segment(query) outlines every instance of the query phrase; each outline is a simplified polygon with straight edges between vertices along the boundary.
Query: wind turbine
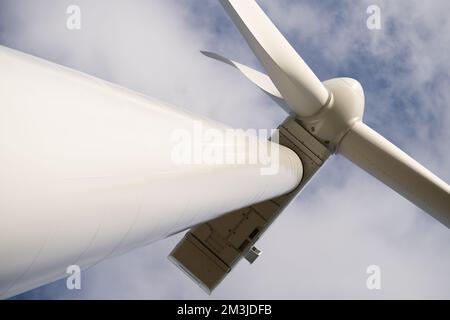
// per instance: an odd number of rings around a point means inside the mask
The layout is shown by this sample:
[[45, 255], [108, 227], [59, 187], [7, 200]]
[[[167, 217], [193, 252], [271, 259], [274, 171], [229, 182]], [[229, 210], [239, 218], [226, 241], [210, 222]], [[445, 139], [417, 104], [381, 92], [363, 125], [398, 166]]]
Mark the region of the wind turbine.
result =
[[[301, 190], [331, 154], [340, 154], [397, 192], [446, 226], [450, 228], [450, 186], [419, 163], [364, 123], [363, 118], [365, 101], [363, 88], [357, 80], [349, 78], [338, 78], [329, 80], [322, 83], [280, 32], [254, 0], [219, 0], [224, 8], [268, 74], [266, 74], [211, 52], [202, 52], [207, 56], [235, 67], [252, 82], [267, 94], [292, 116], [279, 127], [288, 141], [287, 145], [297, 152], [303, 164], [316, 163], [303, 168], [303, 179], [299, 186], [285, 197], [281, 197], [231, 213], [192, 229], [172, 252], [170, 258], [207, 292], [211, 292], [225, 277], [244, 255], [251, 264], [262, 252], [252, 246], [273, 221]], [[237, 223], [237, 221], [247, 221], [251, 217], [262, 217], [261, 221], [253, 222], [249, 228], [248, 223]], [[313, 150], [312, 156], [301, 150]], [[325, 147], [329, 153], [320, 150], [320, 146]], [[231, 225], [235, 228], [226, 230]], [[310, 140], [313, 136], [317, 141]]]
[[299, 119], [307, 130], [325, 144], [332, 151], [342, 155], [390, 187], [448, 227], [450, 227], [450, 186], [394, 145], [363, 123], [364, 101], [364, 93], [362, 87], [356, 79], [342, 78], [329, 80], [322, 83], [320, 81], [265, 14], [255, 1], [220, 0], [225, 9], [267, 72], [268, 76], [217, 55], [207, 54], [237, 67], [253, 82], [270, 95], [284, 102], [283, 107], [288, 106], [290, 112]]
[[[340, 153], [450, 228], [450, 187], [444, 182], [362, 122], [364, 107], [364, 94], [361, 85], [355, 79], [341, 78], [321, 82], [277, 29], [254, 0], [221, 0], [222, 4], [267, 72], [267, 75], [213, 53], [204, 53], [234, 66], [291, 114], [280, 127], [280, 144], [251, 138], [269, 149], [279, 147], [279, 154], [269, 154], [270, 160], [279, 160], [279, 171], [273, 175], [261, 175], [262, 164], [178, 164], [173, 161], [173, 133], [180, 130], [193, 134], [195, 123], [201, 122], [205, 128], [222, 132], [230, 128], [221, 124], [177, 110], [161, 102], [66, 68], [0, 46], [0, 208], [0, 297], [5, 298], [67, 276], [67, 267], [75, 264], [85, 269], [105, 259], [193, 227], [169, 257], [208, 291], [213, 290], [243, 256], [252, 262], [260, 253], [253, 245], [276, 217], [300, 191], [332, 153]], [[252, 151], [233, 141], [231, 146], [247, 155]]]

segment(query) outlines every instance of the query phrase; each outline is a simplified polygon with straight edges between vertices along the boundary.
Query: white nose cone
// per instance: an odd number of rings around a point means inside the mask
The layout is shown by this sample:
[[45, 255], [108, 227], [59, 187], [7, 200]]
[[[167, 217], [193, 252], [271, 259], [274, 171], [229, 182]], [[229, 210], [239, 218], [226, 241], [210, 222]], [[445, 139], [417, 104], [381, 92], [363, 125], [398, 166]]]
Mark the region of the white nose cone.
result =
[[7, 297], [66, 276], [67, 267], [74, 264], [86, 268], [108, 257], [148, 243], [233, 210], [289, 192], [299, 184], [302, 176], [302, 163], [294, 152], [277, 144], [247, 136], [241, 132], [233, 132], [226, 126], [176, 110], [160, 102], [65, 68], [1, 47], [0, 49], [0, 184], [0, 297]]

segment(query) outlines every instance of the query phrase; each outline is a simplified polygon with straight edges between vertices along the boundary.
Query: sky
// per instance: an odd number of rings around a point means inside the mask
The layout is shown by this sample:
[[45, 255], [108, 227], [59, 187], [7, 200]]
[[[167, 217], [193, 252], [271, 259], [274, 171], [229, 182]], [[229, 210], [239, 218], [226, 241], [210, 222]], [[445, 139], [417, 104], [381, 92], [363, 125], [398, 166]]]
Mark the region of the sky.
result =
[[[167, 260], [167, 256], [183, 233], [103, 262], [82, 272], [82, 290], [67, 290], [63, 279], [16, 297], [25, 299], [324, 299], [450, 299], [450, 231], [436, 221], [340, 156], [334, 156], [326, 164], [295, 202], [290, 205], [256, 244], [264, 253], [252, 266], [242, 260], [210, 297]], [[235, 70], [202, 56], [199, 50], [210, 50], [261, 70], [260, 65], [217, 1], [183, 0], [0, 0], [0, 44], [44, 58], [135, 90], [237, 128], [276, 128], [287, 114]], [[450, 48], [450, 3], [446, 0], [429, 0], [365, 1], [259, 0], [258, 2], [322, 81], [336, 77], [349, 76], [361, 82], [366, 94], [365, 122], [449, 183], [450, 177], [450, 62], [448, 55]], [[69, 5], [78, 5], [81, 10], [81, 30], [68, 30], [66, 9]], [[381, 8], [381, 30], [368, 30], [366, 8], [374, 4]], [[377, 264], [381, 269], [381, 290], [368, 290], [366, 268]]]

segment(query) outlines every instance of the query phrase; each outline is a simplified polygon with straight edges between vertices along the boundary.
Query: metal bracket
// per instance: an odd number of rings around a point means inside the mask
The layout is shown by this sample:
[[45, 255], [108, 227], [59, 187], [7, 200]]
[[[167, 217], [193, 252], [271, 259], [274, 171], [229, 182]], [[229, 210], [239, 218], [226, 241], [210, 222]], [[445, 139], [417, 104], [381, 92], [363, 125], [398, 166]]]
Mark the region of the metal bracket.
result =
[[225, 214], [220, 217], [197, 226], [190, 230], [169, 255], [169, 259], [184, 271], [208, 293], [210, 294], [240, 260], [244, 257], [251, 263], [260, 255], [260, 251], [253, 247], [255, 243], [277, 217], [299, 193], [311, 178], [330, 156], [330, 151], [320, 142], [306, 130], [293, 118], [289, 117], [279, 128], [279, 143], [295, 151], [303, 163], [303, 178], [298, 187], [290, 193]]
[[252, 263], [256, 261], [256, 260], [262, 253], [262, 251], [253, 246], [245, 256], [245, 258], [250, 264], [254, 264]]

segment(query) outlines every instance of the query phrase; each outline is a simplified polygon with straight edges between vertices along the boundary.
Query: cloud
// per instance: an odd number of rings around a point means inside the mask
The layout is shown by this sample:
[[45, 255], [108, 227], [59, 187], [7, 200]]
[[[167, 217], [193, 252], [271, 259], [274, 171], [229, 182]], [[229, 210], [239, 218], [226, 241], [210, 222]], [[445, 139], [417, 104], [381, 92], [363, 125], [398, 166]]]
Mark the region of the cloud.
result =
[[[215, 50], [241, 62], [258, 66], [256, 61], [216, 1], [114, 1], [62, 1], [0, 0], [0, 43], [103, 78], [237, 127], [273, 128], [286, 116], [281, 110], [231, 68], [214, 63], [199, 54], [200, 49]], [[253, 266], [242, 261], [210, 298], [450, 298], [450, 254], [450, 232], [377, 181], [338, 156], [331, 159], [303, 193], [281, 216], [257, 244], [265, 252]], [[366, 91], [366, 122], [446, 180], [450, 182], [450, 126], [450, 101], [449, 22], [446, 16], [447, 1], [435, 0], [426, 2], [415, 0], [377, 1], [381, 8], [383, 27], [379, 32], [366, 29], [366, 8], [372, 1], [319, 1], [260, 0], [261, 4], [322, 80], [339, 76], [351, 76], [361, 81]], [[165, 258], [182, 235], [173, 237], [101, 263], [83, 273], [83, 291], [67, 291], [62, 281], [31, 291], [20, 298], [172, 298], [191, 299], [208, 297]], [[82, 29], [76, 32], [65, 29], [66, 7], [75, 2], [82, 10]], [[368, 291], [365, 285], [367, 265], [378, 264], [382, 269], [382, 291]]]

